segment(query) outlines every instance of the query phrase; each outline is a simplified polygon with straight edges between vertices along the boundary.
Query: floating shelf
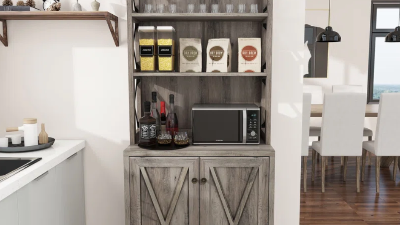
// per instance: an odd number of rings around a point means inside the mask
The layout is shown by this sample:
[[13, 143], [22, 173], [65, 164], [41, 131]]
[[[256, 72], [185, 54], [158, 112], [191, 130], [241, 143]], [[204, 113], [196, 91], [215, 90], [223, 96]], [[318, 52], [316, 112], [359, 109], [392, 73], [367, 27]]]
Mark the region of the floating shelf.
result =
[[[17, 11], [9, 11], [5, 12], [0, 12], [0, 20], [3, 24], [3, 36], [0, 35], [0, 40], [6, 47], [8, 46], [7, 29], [7, 20], [105, 20], [107, 23], [116, 46], [118, 47], [119, 45], [118, 17], [110, 13], [105, 11], [91, 12], [58, 12], [36, 11], [23, 12]], [[115, 28], [113, 28], [111, 21], [114, 21], [115, 25]]]
[[203, 77], [212, 77], [214, 76], [223, 77], [265, 77], [266, 73], [259, 72], [255, 73], [246, 73], [230, 72], [226, 73], [224, 72], [218, 73], [212, 72], [190, 73], [170, 72], [135, 72], [134, 75], [136, 77], [156, 77], [154, 76], [163, 77], [177, 76], [188, 77], [200, 76]]
[[133, 22], [154, 21], [213, 21], [250, 21], [259, 22], [263, 21], [267, 19], [268, 15], [267, 13], [132, 13]]

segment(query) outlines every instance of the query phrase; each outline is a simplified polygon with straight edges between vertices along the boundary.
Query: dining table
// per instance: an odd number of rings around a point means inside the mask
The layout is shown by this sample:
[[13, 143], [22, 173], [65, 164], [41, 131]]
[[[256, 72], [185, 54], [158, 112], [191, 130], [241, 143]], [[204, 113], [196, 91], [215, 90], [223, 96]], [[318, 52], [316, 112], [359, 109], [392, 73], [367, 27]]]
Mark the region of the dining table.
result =
[[[379, 108], [379, 104], [366, 104], [365, 117], [370, 117], [368, 118], [374, 117], [378, 117]], [[311, 117], [315, 118], [320, 117], [322, 117], [323, 113], [323, 104], [312, 104], [311, 107]], [[394, 161], [395, 157], [381, 157], [381, 167], [389, 167]], [[399, 165], [399, 170], [400, 168], [400, 163]]]

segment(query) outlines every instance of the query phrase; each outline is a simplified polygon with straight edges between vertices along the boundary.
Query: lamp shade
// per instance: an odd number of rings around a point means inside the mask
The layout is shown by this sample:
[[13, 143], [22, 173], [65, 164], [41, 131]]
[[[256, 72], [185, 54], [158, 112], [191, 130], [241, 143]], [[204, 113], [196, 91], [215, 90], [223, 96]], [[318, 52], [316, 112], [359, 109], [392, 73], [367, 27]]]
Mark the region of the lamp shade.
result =
[[400, 26], [399, 26], [394, 29], [396, 30], [392, 32], [387, 35], [385, 39], [385, 42], [400, 42]]
[[317, 37], [316, 41], [319, 42], [341, 42], [341, 36], [335, 31], [333, 31], [332, 27], [329, 26], [325, 28], [325, 31], [321, 32]]

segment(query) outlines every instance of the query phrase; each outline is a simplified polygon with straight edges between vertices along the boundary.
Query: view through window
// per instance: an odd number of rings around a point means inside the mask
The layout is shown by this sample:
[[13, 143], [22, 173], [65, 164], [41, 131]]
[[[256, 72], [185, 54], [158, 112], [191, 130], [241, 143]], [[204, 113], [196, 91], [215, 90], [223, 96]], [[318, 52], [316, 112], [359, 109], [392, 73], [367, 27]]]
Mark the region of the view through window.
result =
[[381, 93], [391, 93], [400, 92], [400, 74], [398, 70], [400, 63], [400, 43], [385, 43], [385, 36], [389, 33], [393, 31], [395, 27], [399, 26], [399, 16], [400, 4], [381, 4], [373, 4], [371, 37], [370, 58], [369, 83], [368, 96], [370, 102], [379, 101]]

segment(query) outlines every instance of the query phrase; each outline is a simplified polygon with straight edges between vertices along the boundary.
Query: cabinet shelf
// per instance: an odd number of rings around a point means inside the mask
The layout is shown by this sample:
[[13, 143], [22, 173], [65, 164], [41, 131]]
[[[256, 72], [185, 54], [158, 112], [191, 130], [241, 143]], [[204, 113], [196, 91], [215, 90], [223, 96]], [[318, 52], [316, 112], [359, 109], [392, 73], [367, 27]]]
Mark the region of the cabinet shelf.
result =
[[[3, 25], [3, 35], [0, 35], [0, 40], [6, 47], [8, 46], [7, 27], [7, 20], [105, 20], [107, 23], [116, 46], [118, 47], [119, 45], [118, 17], [106, 11], [90, 12], [87, 11], [83, 12], [45, 12], [31, 11], [27, 12], [11, 11], [5, 12], [0, 12], [0, 20]], [[115, 25], [115, 29], [112, 25], [111, 21], [114, 21]]]
[[260, 72], [252, 73], [248, 73], [228, 72], [215, 73], [209, 72], [200, 72], [194, 73], [188, 72], [190, 73], [170, 72], [135, 72], [134, 75], [136, 77], [171, 77], [175, 76], [184, 77], [197, 77], [195, 76], [204, 77], [255, 77], [265, 77], [267, 73]]
[[259, 22], [263, 21], [267, 19], [268, 15], [267, 13], [132, 13], [132, 17], [134, 22], [157, 21], [216, 21], [248, 21]]

